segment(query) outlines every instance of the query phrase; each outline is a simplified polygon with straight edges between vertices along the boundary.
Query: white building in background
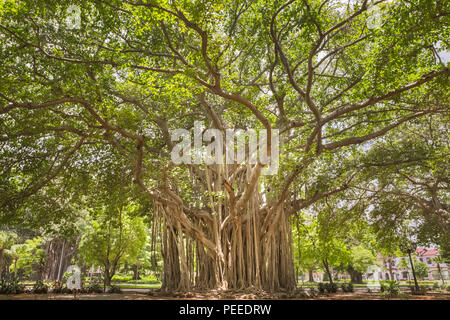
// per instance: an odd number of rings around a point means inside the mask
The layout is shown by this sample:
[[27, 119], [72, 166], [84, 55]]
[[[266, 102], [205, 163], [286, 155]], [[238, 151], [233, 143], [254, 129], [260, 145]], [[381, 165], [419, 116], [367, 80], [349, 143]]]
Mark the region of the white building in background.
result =
[[[371, 266], [363, 276], [364, 280], [378, 281], [381, 280], [393, 280], [402, 281], [413, 280], [409, 257], [408, 256], [402, 257], [384, 257], [378, 253], [377, 258], [379, 265], [377, 266]], [[438, 265], [434, 258], [441, 256], [439, 254], [439, 249], [417, 248], [414, 254], [412, 254], [413, 263], [422, 262], [428, 266], [428, 276], [420, 280], [436, 281], [441, 279], [441, 273], [444, 280], [450, 280], [450, 264], [439, 263], [440, 271], [439, 270]], [[324, 280], [324, 273], [321, 269], [299, 277], [298, 281], [323, 282]], [[344, 273], [334, 274], [334, 277], [340, 279], [350, 279], [350, 275]], [[389, 267], [389, 263], [391, 263], [391, 267]]]
[[[380, 279], [383, 280], [406, 280], [413, 279], [409, 258], [408, 256], [404, 257], [395, 257], [391, 259], [386, 259], [379, 255], [378, 258], [382, 266], [380, 273]], [[414, 262], [424, 262], [428, 267], [428, 276], [421, 280], [440, 280], [441, 276], [439, 272], [439, 267], [441, 270], [442, 276], [445, 280], [449, 279], [450, 274], [449, 265], [442, 263], [438, 264], [434, 259], [439, 256], [439, 249], [417, 248], [415, 252], [412, 256]], [[392, 266], [388, 266], [390, 262]], [[392, 279], [391, 278], [391, 272], [392, 274]]]

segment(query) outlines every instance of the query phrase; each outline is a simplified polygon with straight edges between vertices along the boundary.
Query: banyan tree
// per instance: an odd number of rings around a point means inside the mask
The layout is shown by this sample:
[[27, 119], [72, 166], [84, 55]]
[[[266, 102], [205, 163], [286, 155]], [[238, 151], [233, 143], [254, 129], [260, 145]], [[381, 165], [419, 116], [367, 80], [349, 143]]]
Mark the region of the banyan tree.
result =
[[[289, 290], [295, 288], [291, 232], [291, 215], [314, 203], [348, 187], [358, 169], [349, 158], [349, 150], [363, 150], [369, 141], [382, 138], [384, 134], [419, 118], [448, 112], [448, 68], [441, 58], [448, 45], [448, 29], [443, 29], [450, 7], [445, 1], [233, 1], [85, 1], [80, 3], [39, 1], [1, 1], [0, 34], [0, 134], [2, 173], [1, 217], [4, 222], [27, 216], [20, 207], [26, 202], [45, 198], [51, 185], [65, 183], [63, 177], [70, 170], [95, 177], [97, 172], [86, 172], [90, 162], [99, 161], [108, 153], [115, 153], [124, 159], [122, 171], [151, 202], [154, 240], [160, 242], [164, 262], [163, 289], [183, 291], [199, 288]], [[225, 144], [226, 131], [253, 130], [263, 142], [257, 148], [272, 160], [274, 147], [279, 148], [278, 168], [271, 174], [264, 174], [271, 162], [253, 161], [255, 152], [248, 140], [242, 161], [226, 162], [226, 149], [214, 149], [213, 157], [224, 161], [196, 161], [175, 164], [171, 156], [180, 141], [173, 139], [174, 130], [183, 129], [190, 133], [194, 151], [196, 123], [201, 123], [200, 136], [202, 148], [218, 143]], [[19, 165], [27, 174], [22, 181], [9, 180]], [[208, 135], [208, 129], [216, 129], [221, 135]], [[196, 157], [181, 150], [180, 156]]]

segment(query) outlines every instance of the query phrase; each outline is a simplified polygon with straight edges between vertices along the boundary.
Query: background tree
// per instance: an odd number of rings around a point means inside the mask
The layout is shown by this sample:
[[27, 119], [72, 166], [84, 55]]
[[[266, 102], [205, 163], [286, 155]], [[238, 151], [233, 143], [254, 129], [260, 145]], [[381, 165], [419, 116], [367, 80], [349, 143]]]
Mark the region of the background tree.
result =
[[414, 263], [414, 269], [418, 278], [422, 280], [423, 279], [428, 276], [428, 267], [426, 263], [422, 262], [419, 261], [419, 262]]
[[0, 280], [6, 271], [6, 270], [3, 269], [8, 265], [3, 263], [7, 258], [6, 257], [9, 253], [9, 249], [14, 245], [17, 240], [17, 236], [18, 235], [13, 232], [5, 231], [0, 231]]
[[[340, 230], [334, 224], [333, 218], [329, 216], [329, 212], [324, 211], [319, 213], [316, 217], [312, 215], [303, 215], [301, 237], [299, 242], [301, 254], [300, 259], [309, 259], [305, 261], [311, 261], [322, 269], [327, 276], [328, 281], [332, 284], [334, 278], [333, 267], [337, 267], [342, 264], [348, 264], [350, 257], [350, 252], [344, 240], [340, 234]], [[307, 269], [312, 264], [306, 264]]]
[[376, 257], [372, 251], [361, 246], [353, 246], [351, 249], [351, 256], [350, 261], [347, 266], [347, 272], [350, 274], [352, 283], [362, 283], [362, 276], [367, 270], [369, 266], [378, 264]]
[[105, 286], [109, 286], [114, 275], [118, 267], [121, 263], [127, 262], [131, 263], [135, 262], [138, 254], [146, 240], [145, 225], [141, 217], [131, 217], [127, 211], [132, 208], [119, 208], [120, 212], [117, 218], [103, 212], [97, 212], [97, 216], [90, 221], [83, 235], [80, 245], [80, 253], [85, 262], [89, 265], [92, 264], [98, 266], [102, 266], [104, 273], [104, 278]]
[[44, 270], [45, 256], [45, 252], [42, 248], [42, 244], [43, 242], [41, 237], [37, 237], [32, 239], [28, 239], [22, 244], [16, 244], [11, 247], [11, 254], [13, 257], [14, 261], [11, 267], [13, 269], [16, 276], [19, 271], [22, 276], [30, 278], [33, 274], [37, 273], [37, 279], [41, 279]]

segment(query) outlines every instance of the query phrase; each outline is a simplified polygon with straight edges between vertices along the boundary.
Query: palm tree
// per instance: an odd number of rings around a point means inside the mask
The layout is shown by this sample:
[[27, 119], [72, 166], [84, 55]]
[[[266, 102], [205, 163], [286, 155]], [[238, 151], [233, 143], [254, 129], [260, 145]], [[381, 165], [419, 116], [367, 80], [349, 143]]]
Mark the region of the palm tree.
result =
[[9, 249], [7, 253], [14, 259], [14, 277], [17, 277], [17, 262], [22, 255], [26, 253], [27, 249], [27, 245], [25, 244], [15, 244], [17, 245], [12, 245], [10, 251]]

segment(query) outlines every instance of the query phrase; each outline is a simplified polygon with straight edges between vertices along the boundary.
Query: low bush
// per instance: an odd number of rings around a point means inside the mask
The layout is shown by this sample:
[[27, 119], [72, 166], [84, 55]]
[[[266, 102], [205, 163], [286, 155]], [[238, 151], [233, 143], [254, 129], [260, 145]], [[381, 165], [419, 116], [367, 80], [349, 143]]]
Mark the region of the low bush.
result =
[[325, 284], [323, 283], [318, 283], [318, 289], [320, 293], [324, 293], [325, 291]]
[[399, 283], [397, 281], [393, 280], [385, 280], [380, 282], [380, 294], [382, 297], [389, 298], [395, 297], [399, 296], [401, 292], [399, 287]]
[[44, 294], [48, 293], [48, 285], [43, 282], [42, 280], [37, 280], [39, 281], [36, 281], [32, 288], [31, 292], [35, 294]]
[[343, 292], [354, 292], [353, 284], [351, 283], [343, 283], [345, 284], [341, 284], [341, 288]]
[[67, 289], [62, 282], [57, 281], [53, 283], [51, 287], [51, 292], [57, 294], [65, 293], [65, 289]]
[[62, 292], [61, 293], [65, 294], [69, 294], [73, 293], [73, 291], [65, 286], [62, 288]]
[[20, 283], [20, 279], [16, 277], [12, 276], [9, 277], [5, 276], [0, 280], [0, 294], [17, 294], [24, 293], [25, 291], [25, 287], [24, 285]]
[[441, 292], [446, 290], [449, 291], [450, 291], [450, 286], [446, 287], [448, 286], [445, 284], [439, 284], [437, 289], [434, 290], [440, 291], [441, 291]]
[[[52, 287], [51, 288], [51, 292], [55, 294], [72, 294], [73, 292], [73, 290], [69, 289], [65, 284], [65, 283], [57, 281], [58, 282], [53, 283]], [[83, 288], [79, 291], [82, 293], [87, 293], [87, 292], [86, 288]]]
[[326, 283], [325, 286], [326, 291], [329, 293], [336, 293], [338, 290], [338, 285], [335, 283]]
[[86, 288], [87, 293], [103, 293], [103, 289], [100, 283], [94, 282], [96, 283], [92, 283], [88, 286]]
[[410, 289], [412, 294], [415, 295], [422, 295], [426, 294], [427, 290], [428, 292], [428, 287], [426, 286], [419, 286], [418, 290], [417, 288], [416, 290], [415, 286], [411, 286]]
[[[67, 288], [66, 284], [62, 282], [58, 281], [54, 282], [51, 288], [51, 292], [55, 294], [73, 294], [74, 290]], [[91, 285], [85, 286], [83, 282], [81, 288], [76, 292], [81, 293], [87, 293], [85, 294], [92, 293], [99, 293], [103, 292], [103, 291], [100, 286], [96, 282], [94, 288], [92, 283]], [[97, 285], [98, 287], [100, 289], [97, 289]]]
[[111, 285], [108, 290], [109, 293], [121, 293], [122, 291], [120, 287], [115, 285]]
[[316, 297], [318, 294], [316, 289], [315, 288], [311, 288], [309, 291], [305, 291], [305, 293], [309, 293], [310, 297]]
[[320, 293], [328, 292], [329, 293], [336, 293], [338, 289], [338, 285], [335, 283], [319, 283], [318, 285], [318, 289]]

